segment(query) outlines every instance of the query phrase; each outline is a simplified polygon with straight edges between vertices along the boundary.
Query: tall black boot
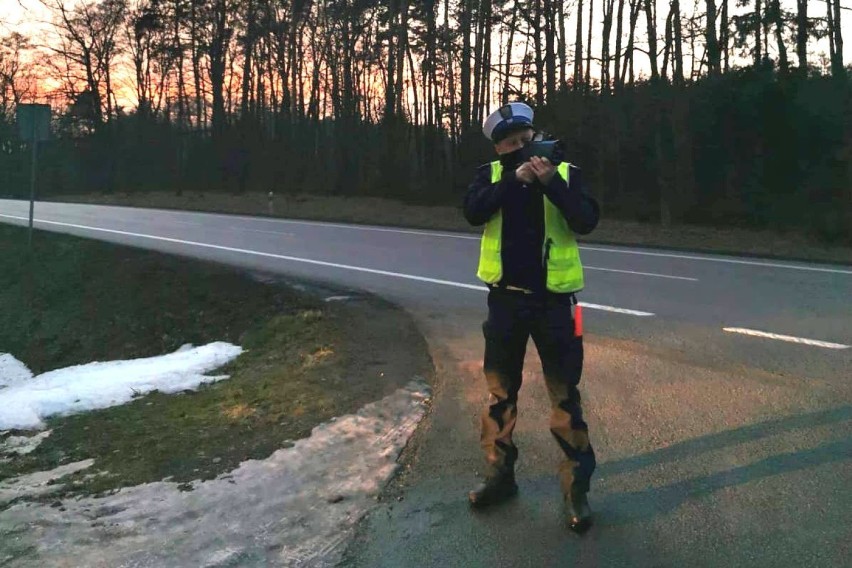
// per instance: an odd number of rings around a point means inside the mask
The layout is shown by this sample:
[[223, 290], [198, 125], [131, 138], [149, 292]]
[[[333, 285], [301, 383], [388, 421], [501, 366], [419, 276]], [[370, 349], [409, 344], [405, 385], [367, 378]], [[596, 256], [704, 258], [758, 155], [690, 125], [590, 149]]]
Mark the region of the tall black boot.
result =
[[578, 492], [576, 495], [570, 495], [565, 497], [565, 512], [568, 525], [571, 530], [577, 533], [583, 533], [591, 527], [592, 523], [592, 513], [588, 501], [587, 494]]
[[515, 481], [514, 470], [512, 468], [486, 478], [484, 482], [471, 491], [468, 496], [471, 506], [478, 508], [485, 507], [503, 502], [517, 494], [518, 487]]

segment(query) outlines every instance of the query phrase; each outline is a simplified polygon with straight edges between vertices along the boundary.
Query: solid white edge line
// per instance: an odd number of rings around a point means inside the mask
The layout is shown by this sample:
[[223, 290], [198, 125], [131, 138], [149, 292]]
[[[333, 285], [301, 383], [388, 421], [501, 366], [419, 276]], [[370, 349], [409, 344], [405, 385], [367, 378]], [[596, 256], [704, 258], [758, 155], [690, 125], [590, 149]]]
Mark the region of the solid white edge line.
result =
[[[45, 224], [120, 235], [211, 249], [290, 261], [380, 275], [429, 283], [487, 292], [487, 288], [483, 285], [475, 285], [445, 280], [362, 267], [257, 251], [165, 237], [96, 227], [36, 219], [35, 222]], [[655, 315], [653, 313], [582, 302], [583, 307], [622, 314], [646, 317]], [[27, 221], [27, 217], [13, 216], [0, 214], [0, 217], [5, 218]]]
[[[266, 222], [324, 226], [366, 231], [386, 232], [461, 239], [466, 240], [480, 240], [481, 236], [422, 230], [413, 230], [367, 225], [356, 225], [344, 223], [257, 217], [242, 215], [226, 215], [210, 212], [183, 210], [157, 209], [145, 209], [149, 211], [157, 211], [181, 215], [194, 214]], [[771, 268], [786, 269], [848, 275], [852, 275], [852, 270], [806, 266], [780, 263], [745, 260], [707, 256], [619, 249], [614, 247], [603, 247], [584, 245], [579, 245], [579, 249], [601, 252], [702, 261]], [[118, 206], [55, 202], [46, 202], [50, 204], [88, 206], [111, 207], [128, 209], [128, 206]], [[6, 201], [17, 202], [14, 200], [0, 200]]]
[[789, 342], [838, 350], [847, 349], [851, 346], [841, 344], [792, 336], [778, 334], [743, 328], [726, 327], [722, 329], [727, 332], [736, 333], [751, 336], [779, 340]]

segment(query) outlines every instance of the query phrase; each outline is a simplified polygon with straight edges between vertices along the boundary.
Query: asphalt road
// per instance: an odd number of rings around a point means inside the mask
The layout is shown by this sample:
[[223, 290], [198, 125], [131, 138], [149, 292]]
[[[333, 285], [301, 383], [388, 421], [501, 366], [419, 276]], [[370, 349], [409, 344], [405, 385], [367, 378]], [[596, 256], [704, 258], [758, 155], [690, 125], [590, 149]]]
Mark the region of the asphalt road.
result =
[[[848, 267], [592, 245], [581, 247], [586, 273], [586, 366], [582, 387], [599, 466], [590, 497], [597, 516], [596, 527], [582, 539], [565, 531], [555, 473], [560, 454], [547, 429], [548, 403], [534, 348], [529, 349], [518, 427], [520, 497], [503, 507], [476, 515], [467, 509], [465, 495], [479, 466], [478, 414], [486, 399], [481, 370], [481, 322], [485, 315], [485, 290], [474, 276], [479, 240], [470, 235], [388, 228], [96, 206], [38, 203], [36, 227], [264, 270], [379, 294], [412, 312], [430, 345], [438, 374], [433, 412], [411, 444], [411, 467], [400, 487], [402, 500], [381, 504], [362, 525], [347, 558], [353, 566], [773, 566], [843, 566], [849, 557], [852, 463], [852, 268]], [[0, 201], [0, 221], [25, 225], [28, 203]]]

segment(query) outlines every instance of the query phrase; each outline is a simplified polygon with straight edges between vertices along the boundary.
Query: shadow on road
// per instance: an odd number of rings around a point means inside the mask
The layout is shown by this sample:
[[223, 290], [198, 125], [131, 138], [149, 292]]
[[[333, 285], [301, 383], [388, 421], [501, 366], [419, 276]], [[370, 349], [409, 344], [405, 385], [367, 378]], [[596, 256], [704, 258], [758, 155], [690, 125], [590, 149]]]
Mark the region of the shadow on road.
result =
[[[651, 487], [638, 491], [607, 494], [599, 503], [600, 510], [606, 510], [606, 525], [619, 524], [643, 520], [672, 511], [690, 499], [703, 497], [720, 490], [776, 475], [807, 469], [829, 463], [851, 460], [852, 454], [852, 437], [809, 449], [771, 456], [750, 464], [696, 478], [687, 479], [661, 487]], [[599, 473], [604, 477], [633, 472], [646, 467], [674, 462], [708, 452], [796, 430], [841, 423], [852, 419], [852, 406], [847, 406], [790, 417], [785, 417], [681, 442], [665, 448], [609, 463], [600, 464]]]
[[781, 418], [680, 442], [668, 447], [613, 462], [599, 464], [599, 475], [610, 476], [631, 472], [645, 467], [677, 461], [699, 454], [799, 429], [809, 428], [852, 420], [852, 406], [847, 405], [833, 409], [800, 415]]
[[637, 492], [613, 493], [605, 496], [600, 503], [600, 508], [607, 511], [606, 520], [607, 525], [619, 524], [643, 520], [673, 511], [687, 500], [702, 497], [722, 489], [748, 483], [759, 479], [810, 468], [830, 463], [850, 460], [852, 455], [852, 437], [846, 439], [807, 450], [772, 456], [754, 463], [701, 477], [684, 480], [662, 487], [651, 487]]

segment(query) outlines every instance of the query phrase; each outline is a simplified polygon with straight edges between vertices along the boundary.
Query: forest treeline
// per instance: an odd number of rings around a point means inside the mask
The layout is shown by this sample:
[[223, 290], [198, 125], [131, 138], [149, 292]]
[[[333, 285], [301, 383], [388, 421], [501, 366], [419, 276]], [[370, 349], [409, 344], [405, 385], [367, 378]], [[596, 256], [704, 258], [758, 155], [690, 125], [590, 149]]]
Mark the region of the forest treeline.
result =
[[843, 57], [842, 21], [846, 10], [838, 1], [783, 3], [779, 0], [702, 0], [687, 6], [676, 0], [115, 0], [44, 0], [53, 24], [37, 38], [15, 33], [0, 39], [0, 195], [23, 197], [29, 193], [29, 150], [17, 137], [14, 120], [15, 103], [48, 98], [54, 110], [53, 140], [41, 146], [38, 192], [46, 198], [82, 192], [204, 191], [264, 191], [385, 196], [416, 203], [457, 204], [476, 166], [490, 158], [492, 149], [481, 133], [482, 119], [501, 102], [523, 99], [536, 108], [536, 124], [566, 142], [570, 159], [584, 170], [590, 187], [610, 217], [674, 224], [699, 223], [806, 231], [827, 240], [852, 242], [852, 91]]

